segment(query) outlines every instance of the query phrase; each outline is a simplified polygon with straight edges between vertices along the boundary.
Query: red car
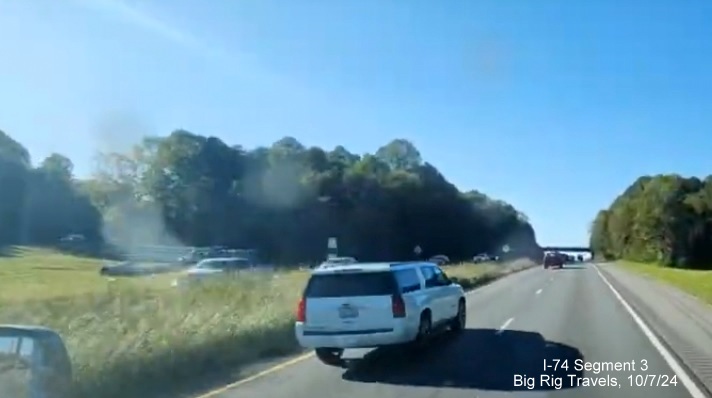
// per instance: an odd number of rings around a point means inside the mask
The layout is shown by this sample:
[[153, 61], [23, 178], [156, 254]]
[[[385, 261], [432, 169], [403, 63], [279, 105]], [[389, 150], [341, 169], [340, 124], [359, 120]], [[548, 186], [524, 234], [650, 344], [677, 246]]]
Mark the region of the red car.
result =
[[555, 253], [549, 252], [550, 253], [545, 253], [543, 263], [545, 270], [546, 268], [555, 267], [562, 268], [564, 264], [564, 260], [563, 256], [559, 253]]

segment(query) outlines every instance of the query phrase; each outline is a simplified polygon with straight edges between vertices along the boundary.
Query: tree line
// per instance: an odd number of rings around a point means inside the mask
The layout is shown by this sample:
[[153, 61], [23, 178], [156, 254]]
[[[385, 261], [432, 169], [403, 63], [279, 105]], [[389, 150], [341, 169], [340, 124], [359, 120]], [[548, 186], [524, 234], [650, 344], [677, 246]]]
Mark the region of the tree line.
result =
[[535, 253], [539, 250], [533, 229], [525, 216], [511, 205], [476, 191], [461, 192], [432, 165], [423, 161], [417, 148], [407, 140], [397, 139], [381, 147], [373, 154], [356, 155], [340, 145], [330, 151], [315, 147], [306, 147], [293, 137], [286, 137], [269, 146], [249, 150], [239, 145], [228, 145], [220, 139], [179, 130], [163, 137], [146, 137], [128, 151], [100, 154], [98, 167], [89, 178], [76, 178], [71, 160], [60, 154], [53, 154], [34, 166], [28, 150], [8, 135], [0, 131], [0, 244], [52, 245], [64, 236], [78, 234], [90, 241], [125, 249], [145, 244], [179, 244], [189, 246], [222, 245], [235, 248], [253, 248], [263, 259], [281, 263], [316, 261], [325, 258], [327, 237], [338, 237], [340, 255], [353, 256], [361, 260], [410, 259], [417, 244], [423, 249], [423, 256], [446, 254], [453, 260], [466, 259], [483, 252], [495, 253], [504, 243], [520, 252]]
[[591, 246], [595, 253], [609, 259], [625, 259], [644, 262], [655, 262], [666, 266], [705, 269], [712, 269], [712, 176], [702, 179], [694, 177], [686, 178], [676, 174], [641, 176], [611, 203], [610, 208], [599, 211], [591, 226]]

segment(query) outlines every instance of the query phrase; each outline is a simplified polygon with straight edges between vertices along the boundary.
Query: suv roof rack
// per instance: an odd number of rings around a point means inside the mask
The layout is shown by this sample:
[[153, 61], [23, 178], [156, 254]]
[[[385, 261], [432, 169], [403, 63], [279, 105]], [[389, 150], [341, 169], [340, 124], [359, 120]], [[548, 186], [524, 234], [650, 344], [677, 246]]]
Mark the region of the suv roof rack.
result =
[[406, 265], [410, 265], [423, 263], [427, 263], [430, 261], [420, 260], [414, 260], [410, 261], [405, 261], [393, 262], [391, 263], [391, 267], [398, 266]]

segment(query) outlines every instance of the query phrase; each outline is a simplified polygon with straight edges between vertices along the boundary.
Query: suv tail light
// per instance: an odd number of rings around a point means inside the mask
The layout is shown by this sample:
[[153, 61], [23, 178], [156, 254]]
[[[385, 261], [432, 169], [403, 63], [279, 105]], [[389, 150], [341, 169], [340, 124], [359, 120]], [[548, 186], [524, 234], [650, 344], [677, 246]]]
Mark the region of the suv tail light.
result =
[[404, 318], [406, 315], [406, 310], [405, 303], [402, 296], [400, 294], [392, 295], [392, 313], [394, 318]]
[[306, 298], [302, 297], [299, 302], [297, 307], [296, 316], [296, 321], [299, 322], [306, 322]]

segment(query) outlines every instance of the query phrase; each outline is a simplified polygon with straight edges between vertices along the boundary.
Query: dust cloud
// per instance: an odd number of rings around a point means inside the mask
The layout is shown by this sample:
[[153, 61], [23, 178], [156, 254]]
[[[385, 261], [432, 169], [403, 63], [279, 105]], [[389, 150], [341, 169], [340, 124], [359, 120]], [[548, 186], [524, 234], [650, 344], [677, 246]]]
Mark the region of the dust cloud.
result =
[[166, 225], [161, 207], [143, 196], [135, 187], [140, 170], [122, 155], [132, 152], [135, 145], [145, 137], [156, 135], [148, 123], [136, 113], [125, 112], [112, 112], [101, 117], [94, 128], [93, 135], [96, 141], [96, 152], [100, 154], [97, 159], [96, 170], [104, 182], [100, 188], [105, 191], [105, 197], [102, 234], [104, 241], [128, 256], [144, 251], [152, 245], [173, 246], [179, 249], [186, 246], [174, 235]]
[[92, 133], [95, 140], [95, 147], [97, 152], [102, 153], [110, 152], [119, 153], [126, 153], [130, 151], [136, 143], [140, 142], [144, 137], [153, 135], [155, 129], [141, 117], [138, 113], [129, 111], [113, 111], [105, 114], [100, 117], [94, 127]]
[[288, 209], [297, 206], [301, 200], [307, 197], [304, 187], [299, 181], [298, 175], [302, 173], [298, 170], [303, 166], [297, 162], [286, 160], [282, 160], [277, 164], [272, 165], [262, 177], [261, 184], [261, 204], [267, 206], [275, 208]]

